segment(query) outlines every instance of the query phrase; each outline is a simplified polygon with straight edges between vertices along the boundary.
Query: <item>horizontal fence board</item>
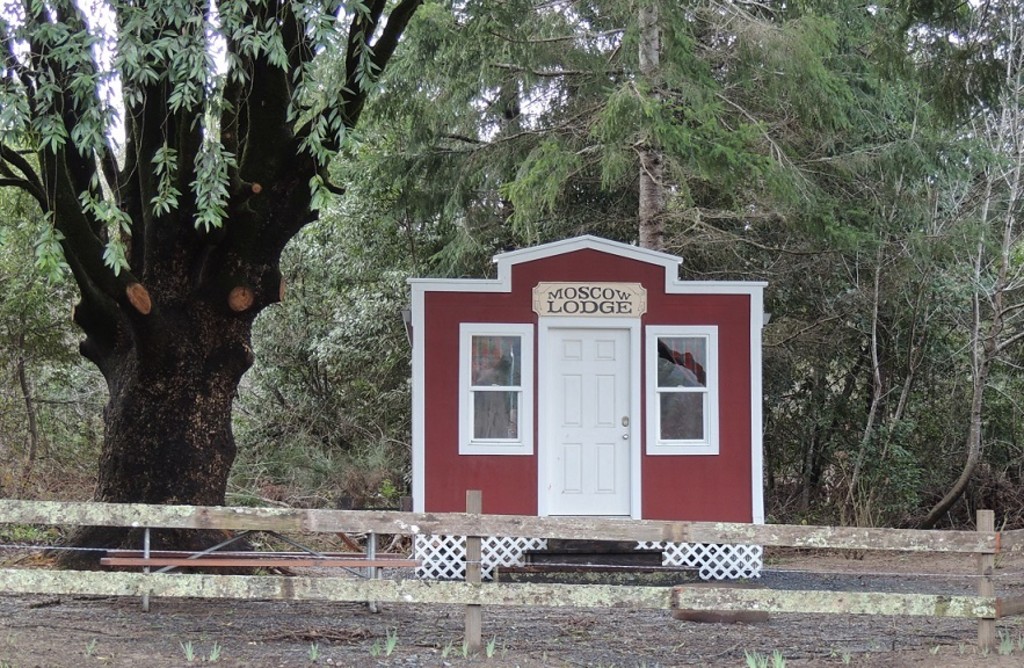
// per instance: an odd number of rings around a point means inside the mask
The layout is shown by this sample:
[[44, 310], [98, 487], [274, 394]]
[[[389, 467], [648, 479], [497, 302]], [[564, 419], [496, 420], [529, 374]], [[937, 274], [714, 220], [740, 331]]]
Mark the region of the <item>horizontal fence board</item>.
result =
[[596, 608], [671, 609], [797, 613], [896, 615], [973, 618], [992, 618], [1019, 613], [1021, 600], [1000, 601], [994, 597], [850, 592], [800, 591], [694, 587], [652, 587], [609, 585], [576, 585], [517, 583], [473, 584], [459, 581], [371, 580], [331, 577], [252, 576], [191, 574], [162, 574], [14, 569], [0, 569], [0, 592], [16, 594], [139, 596], [145, 593], [158, 597], [211, 598], [399, 603]]
[[367, 580], [333, 577], [208, 575], [204, 574], [153, 574], [79, 571], [53, 571], [22, 569], [0, 569], [0, 592], [18, 594], [121, 596], [139, 596], [145, 593], [158, 597], [217, 598], [260, 600], [287, 600], [449, 604], [594, 608], [671, 609], [672, 588], [610, 585], [518, 584], [473, 584], [459, 581]]
[[995, 618], [997, 614], [997, 601], [996, 597], [881, 593], [877, 592], [847, 592], [720, 588], [676, 586], [674, 590], [673, 603], [676, 608], [691, 610], [744, 611], [760, 611], [780, 613], [812, 613], [921, 616], [967, 618]]
[[[741, 525], [731, 525], [730, 533], [735, 536], [732, 542], [762, 545], [820, 549], [843, 549], [888, 550], [914, 552], [965, 552], [995, 554], [999, 551], [999, 532], [949, 531], [875, 528], [781, 525]], [[741, 540], [745, 528], [748, 537], [756, 537], [756, 540]], [[716, 542], [708, 539], [694, 542]]]
[[952, 552], [995, 553], [999, 551], [999, 532], [939, 531], [840, 527], [828, 527], [592, 518], [543, 517], [500, 515], [469, 515], [462, 513], [407, 513], [388, 511], [347, 511], [341, 510], [187, 506], [0, 500], [0, 523], [7, 523], [248, 530], [268, 530], [282, 532], [366, 532], [413, 535], [466, 535], [606, 540], [664, 541], [685, 543], [744, 544], [825, 549], [891, 550], [917, 552]]
[[1024, 530], [1019, 529], [1001, 532], [1000, 549], [1006, 552], [1024, 550]]
[[998, 618], [1016, 616], [1024, 614], [1024, 596], [1017, 596], [1013, 597], [1000, 597], [998, 601]]
[[276, 558], [260, 557], [257, 552], [244, 557], [223, 557], [219, 556], [205, 557], [181, 558], [154, 557], [150, 558], [138, 557], [105, 557], [100, 559], [100, 564], [105, 566], [126, 567], [160, 567], [203, 568], [212, 567], [239, 568], [343, 567], [347, 568], [387, 567], [392, 568], [415, 568], [421, 565], [418, 560], [370, 559], [347, 558], [343, 559], [290, 557], [286, 558]]
[[[219, 550], [215, 552], [202, 553], [203, 558], [270, 558], [275, 559], [308, 558], [312, 557], [338, 559], [367, 559], [366, 552], [329, 552], [289, 551]], [[150, 558], [181, 558], [194, 557], [199, 553], [195, 551], [177, 550], [150, 550]], [[119, 558], [142, 558], [144, 554], [143, 550], [113, 549], [105, 551], [108, 557]], [[404, 555], [396, 553], [379, 553], [374, 558], [380, 560], [404, 560], [408, 558]]]

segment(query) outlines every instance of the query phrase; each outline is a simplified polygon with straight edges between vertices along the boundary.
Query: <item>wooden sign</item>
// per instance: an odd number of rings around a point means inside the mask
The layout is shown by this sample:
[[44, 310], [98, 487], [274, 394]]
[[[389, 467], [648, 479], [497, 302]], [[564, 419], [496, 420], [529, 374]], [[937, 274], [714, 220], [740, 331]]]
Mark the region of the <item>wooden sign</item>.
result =
[[533, 288], [533, 310], [540, 316], [573, 317], [639, 317], [647, 311], [647, 300], [646, 289], [639, 283], [581, 282], [540, 282]]

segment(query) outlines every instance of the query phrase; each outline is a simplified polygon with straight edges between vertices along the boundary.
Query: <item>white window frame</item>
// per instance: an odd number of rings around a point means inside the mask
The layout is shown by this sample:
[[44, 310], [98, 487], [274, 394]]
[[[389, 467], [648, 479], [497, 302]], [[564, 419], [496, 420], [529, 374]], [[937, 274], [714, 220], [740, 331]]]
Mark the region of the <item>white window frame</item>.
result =
[[[719, 455], [719, 379], [718, 326], [704, 326], [650, 326], [646, 327], [645, 354], [646, 379], [645, 383], [646, 405], [646, 454], [651, 455]], [[707, 340], [707, 357], [705, 402], [703, 439], [661, 439], [661, 401], [660, 396], [662, 392], [658, 387], [658, 357], [657, 342], [660, 337], [680, 337], [703, 338]]]
[[[533, 455], [533, 449], [535, 384], [534, 379], [534, 328], [532, 324], [492, 323], [460, 323], [459, 361], [459, 455]], [[474, 336], [518, 336], [521, 341], [521, 366], [519, 408], [518, 414], [519, 426], [517, 439], [474, 439], [474, 408], [472, 378], [472, 340]]]

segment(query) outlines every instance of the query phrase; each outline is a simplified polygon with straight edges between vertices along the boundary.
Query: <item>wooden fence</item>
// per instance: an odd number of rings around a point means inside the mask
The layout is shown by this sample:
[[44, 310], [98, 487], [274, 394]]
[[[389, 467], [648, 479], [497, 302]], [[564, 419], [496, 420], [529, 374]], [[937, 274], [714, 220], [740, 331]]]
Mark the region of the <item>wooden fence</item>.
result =
[[[0, 500], [0, 524], [23, 524], [274, 531], [281, 533], [326, 533], [349, 532], [418, 536], [465, 535], [470, 555], [474, 555], [474, 541], [483, 536], [737, 544], [806, 548], [964, 553], [977, 556], [978, 596], [859, 592], [800, 591], [681, 585], [671, 587], [395, 580], [331, 577], [60, 571], [22, 568], [0, 569], [0, 593], [140, 596], [458, 604], [467, 606], [467, 644], [479, 649], [479, 606], [618, 607], [673, 610], [742, 611], [955, 617], [979, 620], [978, 643], [983, 649], [995, 646], [995, 619], [1024, 613], [1024, 597], [997, 597], [992, 577], [996, 554], [1024, 549], [1024, 530], [995, 532], [992, 511], [979, 511], [979, 531], [937, 531], [589, 518], [528, 517], [466, 513], [421, 513], [233, 507], [211, 507]], [[467, 497], [473, 511], [479, 508], [471, 493]], [[467, 580], [475, 579], [471, 562]]]

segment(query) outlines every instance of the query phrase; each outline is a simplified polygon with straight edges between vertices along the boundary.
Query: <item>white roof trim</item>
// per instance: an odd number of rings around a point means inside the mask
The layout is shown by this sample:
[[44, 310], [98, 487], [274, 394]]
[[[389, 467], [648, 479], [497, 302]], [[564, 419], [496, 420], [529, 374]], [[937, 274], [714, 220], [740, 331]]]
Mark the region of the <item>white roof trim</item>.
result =
[[499, 266], [499, 276], [504, 266], [533, 261], [580, 250], [589, 249], [629, 258], [635, 260], [663, 266], [667, 269], [676, 267], [683, 261], [678, 256], [605, 239], [590, 235], [585, 235], [577, 237], [494, 255], [493, 262]]
[[490, 279], [440, 278], [413, 278], [407, 279], [408, 284], [412, 286], [413, 291], [426, 292], [511, 292], [511, 276], [509, 272], [504, 278]]
[[667, 294], [758, 294], [768, 283], [761, 281], [683, 281], [678, 278], [678, 268], [682, 261], [678, 256], [604, 239], [589, 234], [577, 237], [495, 255], [493, 260], [497, 267], [497, 277], [492, 279], [466, 278], [409, 278], [408, 282], [414, 290], [436, 292], [481, 292], [506, 293], [511, 291], [512, 269], [515, 265], [586, 249], [602, 252], [662, 267], [665, 272], [665, 290]]
[[666, 273], [666, 283], [665, 290], [666, 294], [721, 294], [725, 295], [746, 294], [760, 294], [767, 283], [762, 281], [682, 281]]

